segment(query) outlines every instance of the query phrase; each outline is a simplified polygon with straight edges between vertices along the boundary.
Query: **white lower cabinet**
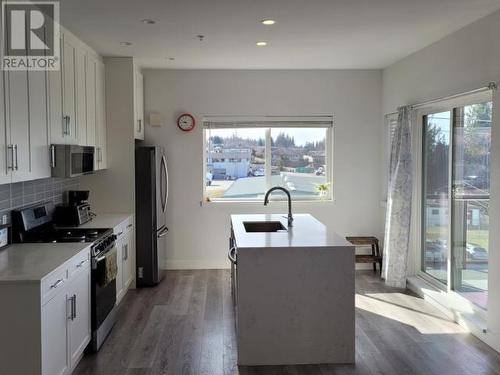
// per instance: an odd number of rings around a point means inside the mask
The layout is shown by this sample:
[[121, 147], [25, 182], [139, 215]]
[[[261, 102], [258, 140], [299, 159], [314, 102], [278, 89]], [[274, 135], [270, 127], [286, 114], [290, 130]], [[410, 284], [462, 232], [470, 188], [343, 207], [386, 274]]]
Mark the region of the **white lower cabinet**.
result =
[[117, 304], [121, 301], [132, 284], [135, 278], [135, 234], [133, 221], [133, 217], [131, 217], [116, 227], [114, 228], [114, 232], [117, 236], [116, 245], [117, 249], [118, 271], [116, 279], [117, 298]]
[[91, 275], [90, 260], [90, 246], [57, 268], [38, 282], [20, 280], [19, 282], [0, 283], [0, 295], [2, 299], [2, 307], [0, 311], [0, 329], [2, 340], [0, 340], [0, 374], [19, 375], [69, 375], [75, 368], [91, 338], [91, 300], [90, 279]]
[[68, 374], [75, 368], [91, 338], [90, 306], [91, 302], [90, 281], [90, 268], [88, 260], [85, 267], [74, 274], [68, 268], [69, 278], [60, 286], [61, 291], [42, 307], [42, 375], [59, 375]]
[[61, 291], [42, 307], [41, 321], [42, 327], [41, 338], [42, 336], [42, 375], [62, 375], [67, 373], [69, 368], [69, 364], [67, 352], [67, 333], [68, 311], [68, 298], [67, 293]]
[[68, 345], [69, 363], [72, 369], [74, 368], [82, 355], [85, 348], [90, 340], [91, 333], [90, 308], [91, 301], [90, 290], [90, 272], [80, 272], [74, 279], [69, 286], [68, 300], [70, 313], [68, 319]]

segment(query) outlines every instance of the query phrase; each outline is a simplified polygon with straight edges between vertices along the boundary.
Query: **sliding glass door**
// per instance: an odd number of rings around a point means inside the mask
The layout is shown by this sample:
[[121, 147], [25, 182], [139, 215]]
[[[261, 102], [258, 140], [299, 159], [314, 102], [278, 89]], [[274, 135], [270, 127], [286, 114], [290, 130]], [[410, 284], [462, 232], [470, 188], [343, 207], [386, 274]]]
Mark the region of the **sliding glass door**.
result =
[[422, 271], [450, 290], [453, 290], [483, 309], [487, 308], [488, 257], [490, 169], [491, 129], [492, 105], [491, 101], [453, 108], [443, 112], [429, 114], [423, 117], [422, 220]]
[[450, 111], [426, 115], [424, 119], [423, 148], [423, 210], [422, 215], [423, 241], [422, 270], [445, 285], [448, 281], [448, 261], [450, 230], [450, 187], [449, 167], [450, 151], [450, 136], [452, 124], [452, 115]]
[[461, 107], [454, 109], [453, 164], [453, 180], [452, 187], [453, 209], [453, 289], [483, 309], [487, 309], [489, 236], [490, 160], [492, 103], [488, 102]]

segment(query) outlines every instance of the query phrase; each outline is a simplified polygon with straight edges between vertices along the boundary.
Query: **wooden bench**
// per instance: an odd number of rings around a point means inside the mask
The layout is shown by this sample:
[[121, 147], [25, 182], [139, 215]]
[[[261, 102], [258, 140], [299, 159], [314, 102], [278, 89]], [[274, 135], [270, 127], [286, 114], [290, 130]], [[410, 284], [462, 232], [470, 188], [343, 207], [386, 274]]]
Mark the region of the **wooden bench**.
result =
[[356, 263], [373, 263], [373, 269], [376, 273], [376, 266], [378, 262], [380, 274], [382, 270], [382, 255], [379, 248], [379, 242], [377, 238], [372, 236], [350, 236], [345, 239], [357, 247], [371, 247], [371, 254], [355, 255]]

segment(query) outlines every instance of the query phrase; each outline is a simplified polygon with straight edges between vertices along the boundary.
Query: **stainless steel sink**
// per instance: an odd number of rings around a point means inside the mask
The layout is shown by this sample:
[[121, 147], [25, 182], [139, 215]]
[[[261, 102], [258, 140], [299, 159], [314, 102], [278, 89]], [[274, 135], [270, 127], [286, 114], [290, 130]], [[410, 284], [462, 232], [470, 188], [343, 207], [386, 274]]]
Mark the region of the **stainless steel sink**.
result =
[[243, 222], [246, 232], [271, 232], [286, 231], [286, 229], [280, 221], [256, 221], [254, 222]]

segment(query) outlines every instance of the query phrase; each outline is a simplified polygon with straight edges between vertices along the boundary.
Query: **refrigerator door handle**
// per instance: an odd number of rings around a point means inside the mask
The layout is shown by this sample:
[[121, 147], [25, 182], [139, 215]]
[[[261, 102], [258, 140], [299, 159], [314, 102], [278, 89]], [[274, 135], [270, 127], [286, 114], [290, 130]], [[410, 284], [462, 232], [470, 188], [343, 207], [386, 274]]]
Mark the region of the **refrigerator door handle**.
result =
[[167, 229], [169, 228], [165, 226], [163, 227], [162, 228], [157, 235], [158, 238], [160, 238], [164, 237], [167, 233], [169, 229]]
[[162, 211], [165, 212], [168, 199], [168, 187], [169, 183], [168, 172], [166, 164], [166, 160], [164, 155], [162, 155], [161, 165], [162, 169], [162, 173], [164, 173], [165, 177], [165, 186], [163, 186], [163, 179], [161, 180], [162, 192], [161, 190], [162, 198]]

